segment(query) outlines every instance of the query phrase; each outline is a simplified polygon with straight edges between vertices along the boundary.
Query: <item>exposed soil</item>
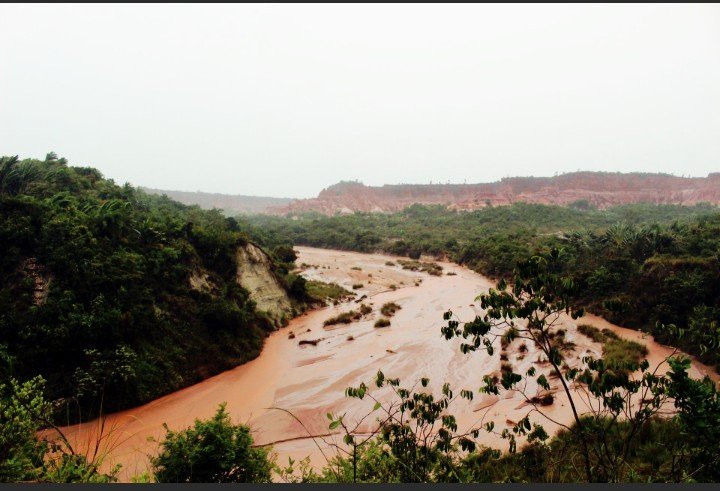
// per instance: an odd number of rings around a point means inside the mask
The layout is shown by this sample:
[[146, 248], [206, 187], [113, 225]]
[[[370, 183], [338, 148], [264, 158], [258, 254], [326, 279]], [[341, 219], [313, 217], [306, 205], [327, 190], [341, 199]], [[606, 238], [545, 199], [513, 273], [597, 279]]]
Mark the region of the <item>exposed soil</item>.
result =
[[399, 211], [413, 204], [442, 204], [454, 209], [473, 210], [489, 206], [505, 205], [518, 202], [565, 205], [580, 200], [586, 200], [592, 205], [603, 208], [613, 205], [643, 202], [661, 204], [677, 204], [690, 205], [701, 202], [720, 204], [720, 173], [714, 173], [705, 178], [688, 178], [662, 174], [628, 173], [575, 172], [552, 177], [525, 177], [505, 178], [498, 182], [471, 184], [405, 184], [374, 187], [355, 182], [342, 182], [324, 189], [316, 198], [296, 200], [288, 204], [268, 207], [267, 212], [281, 215], [311, 211], [332, 215], [337, 213], [370, 212], [392, 212]]

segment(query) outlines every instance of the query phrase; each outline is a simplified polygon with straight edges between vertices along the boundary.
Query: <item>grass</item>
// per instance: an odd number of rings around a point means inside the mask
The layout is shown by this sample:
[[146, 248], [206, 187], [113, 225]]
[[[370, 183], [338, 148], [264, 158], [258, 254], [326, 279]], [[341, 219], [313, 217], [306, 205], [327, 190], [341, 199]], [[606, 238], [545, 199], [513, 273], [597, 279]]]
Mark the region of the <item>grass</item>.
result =
[[431, 275], [437, 276], [441, 276], [443, 268], [438, 263], [423, 262], [415, 260], [398, 260], [398, 262], [402, 267], [404, 269], [414, 271], [426, 272]]
[[363, 287], [363, 284], [361, 283], [357, 283], [359, 284], [353, 284], [352, 288], [355, 289], [359, 289]]
[[362, 315], [366, 315], [372, 312], [372, 307], [369, 306], [365, 304], [361, 304], [360, 307], [360, 312]]
[[328, 283], [312, 280], [306, 282], [306, 288], [309, 295], [314, 299], [322, 301], [330, 300], [331, 301], [341, 301], [356, 295], [355, 293], [347, 290], [335, 283]]
[[389, 319], [385, 318], [380, 318], [375, 322], [374, 327], [377, 328], [382, 328], [390, 326], [391, 323]]
[[386, 261], [385, 264], [387, 266], [395, 266], [395, 263], [391, 261]]
[[386, 317], [392, 317], [397, 311], [401, 309], [401, 307], [397, 304], [393, 302], [388, 302], [383, 305], [380, 310], [381, 314]]
[[639, 343], [621, 338], [611, 330], [607, 329], [600, 330], [592, 326], [586, 325], [580, 325], [577, 330], [582, 334], [603, 345], [603, 358], [608, 366], [615, 369], [634, 369], [639, 361], [648, 354], [647, 348], [643, 345]]
[[337, 324], [348, 324], [356, 320], [359, 320], [362, 316], [361, 312], [356, 311], [352, 310], [347, 312], [344, 312], [334, 317], [332, 317], [324, 321], [324, 326], [336, 325]]

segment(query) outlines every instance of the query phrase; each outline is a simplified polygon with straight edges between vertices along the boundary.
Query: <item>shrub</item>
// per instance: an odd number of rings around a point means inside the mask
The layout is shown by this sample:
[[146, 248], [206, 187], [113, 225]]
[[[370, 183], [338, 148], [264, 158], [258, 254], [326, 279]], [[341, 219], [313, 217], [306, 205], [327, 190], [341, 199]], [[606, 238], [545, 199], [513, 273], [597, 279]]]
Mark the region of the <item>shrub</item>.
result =
[[401, 307], [397, 304], [393, 302], [388, 302], [383, 305], [380, 310], [381, 314], [386, 317], [392, 317], [397, 311], [401, 309]]
[[357, 311], [352, 310], [347, 312], [342, 313], [334, 317], [332, 317], [324, 321], [324, 326], [327, 326], [339, 324], [348, 324], [352, 322], [361, 318], [362, 314]]
[[600, 330], [592, 326], [586, 325], [580, 325], [577, 330], [594, 341], [603, 344], [603, 357], [608, 366], [615, 369], [634, 369], [640, 359], [648, 354], [647, 348], [643, 345], [639, 343], [621, 338], [611, 330], [607, 329]]
[[382, 328], [390, 326], [391, 323], [389, 319], [385, 318], [380, 318], [375, 322], [374, 327], [377, 328]]
[[166, 437], [161, 443], [161, 449], [159, 455], [150, 459], [157, 482], [192, 482], [233, 483], [269, 482], [272, 463], [268, 458], [268, 450], [253, 447], [253, 439], [247, 426], [243, 425], [233, 425], [225, 408], [225, 404], [221, 404], [214, 416], [208, 420], [195, 420], [194, 426], [176, 432], [166, 428]]
[[329, 300], [333, 301], [340, 300], [338, 301], [344, 300], [355, 295], [355, 293], [347, 290], [335, 283], [328, 283], [311, 280], [306, 282], [306, 289], [309, 296], [314, 299], [319, 300]]
[[403, 269], [414, 271], [426, 272], [431, 275], [440, 276], [442, 273], [443, 267], [436, 263], [424, 262], [416, 261], [398, 260]]

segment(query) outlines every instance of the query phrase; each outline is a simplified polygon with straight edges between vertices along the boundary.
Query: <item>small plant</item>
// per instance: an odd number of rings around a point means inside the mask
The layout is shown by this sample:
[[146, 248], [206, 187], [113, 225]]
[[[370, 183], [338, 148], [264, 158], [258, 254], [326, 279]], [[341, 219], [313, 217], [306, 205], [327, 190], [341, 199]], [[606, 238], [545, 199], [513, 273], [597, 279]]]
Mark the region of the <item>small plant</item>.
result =
[[360, 308], [360, 312], [362, 315], [366, 315], [371, 313], [373, 308], [365, 304], [361, 304]]
[[393, 302], [388, 302], [383, 305], [380, 310], [381, 314], [386, 317], [392, 317], [397, 311], [401, 309], [401, 307], [397, 304]]
[[355, 293], [347, 290], [335, 283], [327, 283], [319, 281], [310, 280], [306, 282], [306, 290], [311, 299], [322, 301], [328, 301], [335, 304], [352, 297], [356, 295]]
[[352, 288], [355, 289], [359, 289], [363, 287], [363, 284], [361, 283], [356, 283], [358, 284], [353, 284]]
[[330, 318], [324, 321], [324, 326], [329, 326], [339, 324], [348, 324], [361, 318], [363, 314], [357, 311], [351, 310], [352, 311], [345, 312], [338, 315]]
[[375, 322], [374, 327], [377, 328], [382, 328], [390, 326], [391, 323], [389, 319], [385, 318], [380, 318]]
[[634, 371], [635, 367], [641, 359], [648, 354], [647, 348], [639, 343], [621, 338], [611, 330], [607, 329], [600, 330], [590, 325], [579, 325], [578, 332], [603, 345], [603, 358], [609, 367], [618, 370], [629, 370]]
[[414, 271], [426, 272], [431, 275], [436, 276], [442, 276], [443, 267], [436, 263], [424, 262], [413, 260], [400, 260], [398, 261], [402, 268], [407, 270]]

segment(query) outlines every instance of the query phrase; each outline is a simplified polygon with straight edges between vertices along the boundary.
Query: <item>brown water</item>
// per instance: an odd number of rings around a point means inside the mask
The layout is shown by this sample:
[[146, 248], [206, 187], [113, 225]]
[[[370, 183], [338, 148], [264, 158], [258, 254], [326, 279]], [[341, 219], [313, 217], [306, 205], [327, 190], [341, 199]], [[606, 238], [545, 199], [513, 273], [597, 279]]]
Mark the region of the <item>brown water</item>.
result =
[[[409, 387], [423, 377], [431, 378], [430, 388], [436, 390], [447, 380], [457, 392], [461, 388], [477, 390], [482, 384], [483, 375], [500, 372], [499, 349], [492, 358], [483, 353], [464, 355], [459, 352], [459, 340], [445, 341], [440, 334], [443, 311], [450, 309], [462, 319], [469, 320], [482, 311], [474, 303], [474, 297], [494, 285], [489, 279], [453, 263], [440, 263], [446, 272], [456, 273], [437, 277], [384, 264], [397, 259], [390, 256], [298, 247], [298, 263], [315, 265], [302, 271], [306, 278], [338, 283], [350, 290], [355, 283], [364, 283], [357, 295], [365, 295], [375, 311], [356, 323], [323, 328], [324, 319], [359, 306], [353, 301], [317, 310], [293, 320], [290, 325], [270, 335], [260, 356], [251, 362], [136, 408], [109, 415], [103, 422], [95, 421], [63, 429], [80, 448], [94, 447], [98, 434], [103, 434], [99, 452], [106, 454], [104, 467], [122, 463], [121, 479], [125, 480], [147, 469], [148, 455], [157, 452], [157, 443], [148, 440], [164, 435], [163, 422], [173, 429], [188, 427], [197, 418], [209, 418], [223, 401], [235, 421], [249, 423], [258, 444], [272, 444], [281, 464], [291, 457], [297, 459], [309, 456], [313, 464], [320, 466], [334, 453], [328, 442], [340, 443], [342, 435], [329, 431], [326, 413], [346, 414], [345, 421], [352, 421], [368, 413], [374, 403], [344, 397], [345, 387], [371, 381], [379, 369], [390, 377], [398, 377]], [[461, 431], [491, 419], [499, 430], [526, 415], [530, 409], [521, 394], [511, 393], [500, 397], [481, 395], [471, 402], [459, 400], [452, 407]], [[611, 329], [621, 336], [644, 343], [649, 349], [648, 359], [653, 367], [666, 358], [673, 349], [655, 343], [650, 336], [613, 325], [596, 316], [585, 316], [579, 322]], [[576, 343], [575, 353], [567, 358], [573, 366], [586, 354], [600, 355], [601, 347], [575, 331], [576, 321], [563, 318], [567, 339]], [[524, 373], [538, 358], [536, 347], [528, 345], [528, 353], [521, 354], [518, 349], [520, 342], [516, 341], [508, 350], [509, 361], [517, 373]], [[547, 415], [561, 423], [571, 423], [572, 416], [564, 394], [558, 394], [554, 404], [546, 409]], [[403, 307], [392, 318], [390, 328], [374, 329], [380, 306], [391, 301]], [[493, 435], [481, 432], [479, 442], [506, 449], [506, 443]], [[694, 362], [691, 373], [695, 377], [707, 374], [718, 377], [707, 367]], [[536, 414], [533, 419], [543, 424], [550, 433], [559, 427]], [[299, 340], [319, 340], [319, 344], [299, 346]], [[292, 412], [303, 425], [284, 412], [272, 408], [282, 408]], [[325, 442], [308, 437], [308, 433], [324, 436]], [[288, 339], [291, 331], [297, 337]]]

